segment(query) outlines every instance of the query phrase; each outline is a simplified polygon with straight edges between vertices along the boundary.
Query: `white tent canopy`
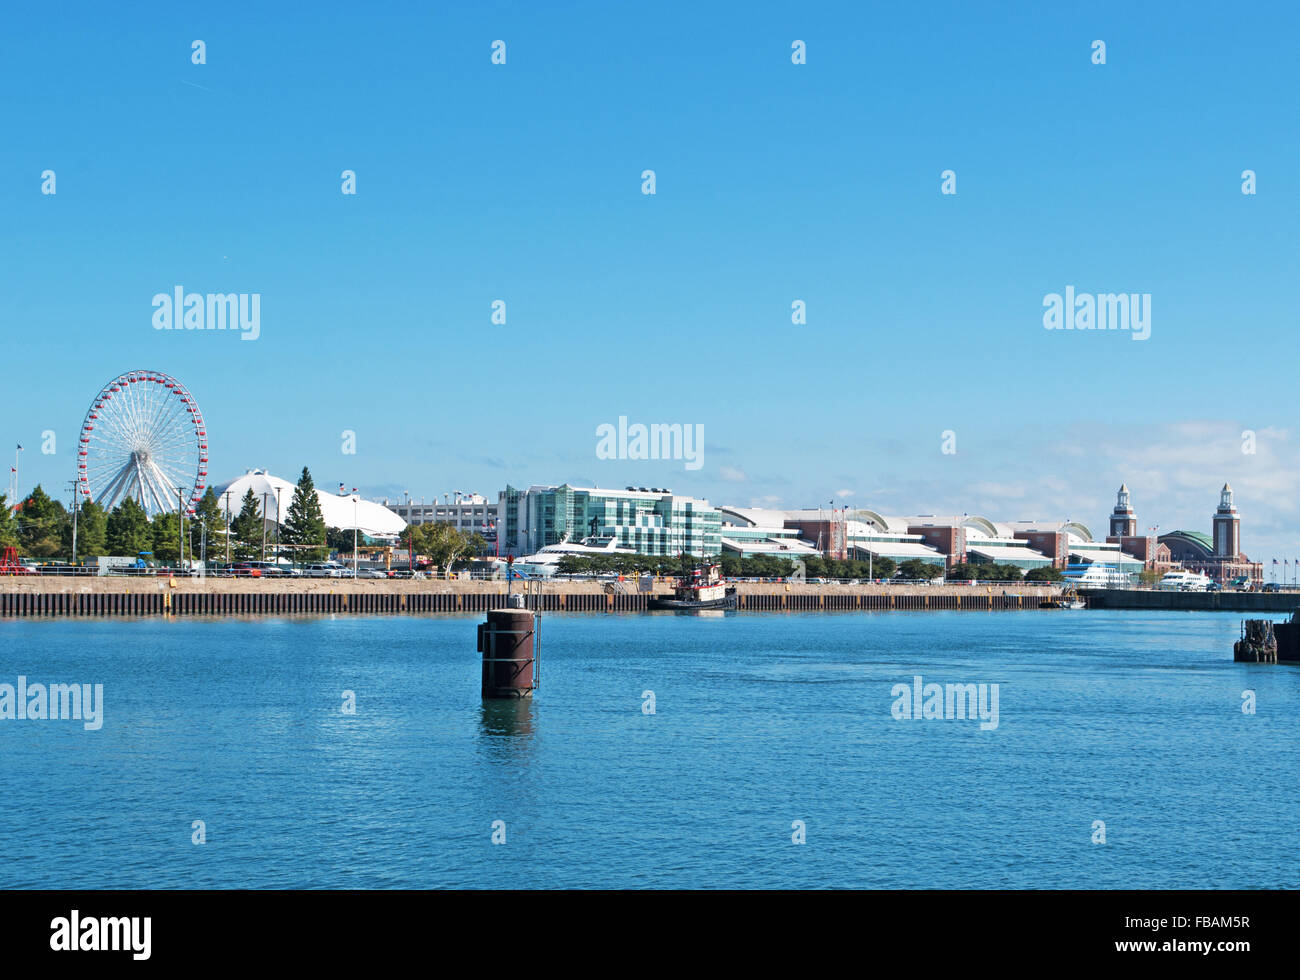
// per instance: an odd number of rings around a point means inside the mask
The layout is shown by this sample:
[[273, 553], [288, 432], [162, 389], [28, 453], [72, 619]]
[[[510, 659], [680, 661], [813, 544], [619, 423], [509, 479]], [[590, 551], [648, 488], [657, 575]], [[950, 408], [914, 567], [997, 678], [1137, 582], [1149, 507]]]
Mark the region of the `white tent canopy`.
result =
[[[373, 537], [398, 535], [407, 525], [403, 519], [381, 504], [360, 498], [357, 493], [341, 494], [324, 491], [317, 487], [316, 492], [325, 524], [329, 527], [351, 530]], [[294, 483], [255, 468], [235, 480], [214, 489], [223, 513], [228, 509], [232, 520], [238, 514], [243, 496], [251, 489], [266, 520], [284, 524], [296, 487]]]

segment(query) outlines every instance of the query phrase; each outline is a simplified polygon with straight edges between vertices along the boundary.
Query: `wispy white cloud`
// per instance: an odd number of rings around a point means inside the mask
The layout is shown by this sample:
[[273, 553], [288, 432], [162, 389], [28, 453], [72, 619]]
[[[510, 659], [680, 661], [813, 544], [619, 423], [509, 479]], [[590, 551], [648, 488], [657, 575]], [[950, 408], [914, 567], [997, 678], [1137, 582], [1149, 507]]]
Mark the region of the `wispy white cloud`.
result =
[[748, 478], [744, 470], [738, 467], [727, 465], [721, 465], [718, 470], [719, 476], [724, 480], [728, 482], [738, 483], [747, 482]]

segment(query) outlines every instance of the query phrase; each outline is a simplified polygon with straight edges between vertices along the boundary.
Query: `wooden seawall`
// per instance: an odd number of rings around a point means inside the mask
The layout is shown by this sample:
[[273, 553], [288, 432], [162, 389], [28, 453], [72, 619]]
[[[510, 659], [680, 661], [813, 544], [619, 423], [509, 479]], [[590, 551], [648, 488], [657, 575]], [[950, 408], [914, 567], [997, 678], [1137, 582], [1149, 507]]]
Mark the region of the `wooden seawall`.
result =
[[[175, 588], [146, 581], [126, 587], [116, 580], [99, 580], [92, 586], [43, 589], [25, 583], [23, 588], [0, 588], [0, 618], [43, 616], [251, 616], [258, 615], [478, 613], [506, 606], [504, 587], [472, 582], [473, 587], [447, 588], [460, 583], [425, 583], [423, 588], [401, 587], [287, 587], [274, 583], [222, 583], [220, 587], [203, 588], [202, 584], [183, 580]], [[738, 608], [751, 611], [896, 611], [961, 610], [978, 611], [1036, 609], [1044, 594], [1008, 594], [976, 588], [922, 588], [874, 587], [821, 590], [804, 586], [787, 591], [780, 586], [750, 586], [739, 591]], [[532, 608], [550, 612], [636, 612], [646, 610], [649, 593], [629, 591], [608, 592], [599, 588], [555, 589], [534, 596]]]

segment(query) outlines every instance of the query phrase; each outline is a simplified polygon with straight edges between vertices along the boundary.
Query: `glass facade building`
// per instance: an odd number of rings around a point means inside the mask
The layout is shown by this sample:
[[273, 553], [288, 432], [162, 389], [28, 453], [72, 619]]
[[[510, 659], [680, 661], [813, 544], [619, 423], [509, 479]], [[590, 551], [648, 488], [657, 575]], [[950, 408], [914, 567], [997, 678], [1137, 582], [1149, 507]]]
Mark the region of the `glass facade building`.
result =
[[618, 547], [646, 555], [669, 556], [684, 553], [699, 556], [713, 556], [721, 553], [721, 512], [706, 501], [653, 488], [618, 490], [565, 486], [534, 486], [523, 491], [509, 486], [500, 493], [498, 504], [503, 554], [532, 555], [545, 546], [565, 541], [579, 542], [588, 537], [612, 538]]

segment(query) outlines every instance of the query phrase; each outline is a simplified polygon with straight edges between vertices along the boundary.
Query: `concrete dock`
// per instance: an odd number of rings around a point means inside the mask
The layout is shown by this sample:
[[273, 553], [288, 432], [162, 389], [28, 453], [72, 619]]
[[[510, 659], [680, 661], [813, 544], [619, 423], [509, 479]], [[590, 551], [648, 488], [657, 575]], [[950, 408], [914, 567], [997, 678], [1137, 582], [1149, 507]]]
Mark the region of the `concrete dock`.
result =
[[1300, 592], [1205, 592], [1142, 590], [1095, 590], [1080, 592], [1091, 608], [1108, 609], [1224, 611], [1265, 613], [1291, 613], [1300, 607]]
[[[0, 579], [0, 617], [44, 616], [364, 614], [473, 613], [506, 606], [504, 582], [453, 580], [282, 579], [278, 580], [104, 577], [77, 579], [14, 577]], [[1035, 609], [1059, 590], [1049, 586], [996, 587], [960, 585], [931, 586], [827, 585], [768, 583], [737, 583], [738, 609], [751, 611], [966, 610], [973, 611]], [[536, 582], [535, 610], [554, 612], [636, 612], [646, 610], [649, 596], [671, 594], [665, 585], [646, 593], [630, 582]]]

